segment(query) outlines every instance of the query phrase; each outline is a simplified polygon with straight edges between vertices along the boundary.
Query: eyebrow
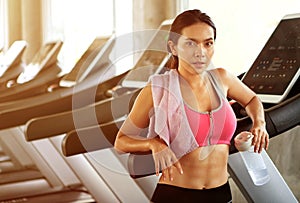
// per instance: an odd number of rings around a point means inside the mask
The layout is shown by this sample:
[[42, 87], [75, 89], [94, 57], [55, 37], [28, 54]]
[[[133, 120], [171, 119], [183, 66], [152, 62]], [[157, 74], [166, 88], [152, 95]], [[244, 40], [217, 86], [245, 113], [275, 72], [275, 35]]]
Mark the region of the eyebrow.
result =
[[[198, 40], [193, 38], [185, 37], [185, 40], [191, 40], [195, 42], [198, 42]], [[210, 38], [208, 38], [204, 40], [205, 42], [209, 41], [214, 40], [211, 36]]]

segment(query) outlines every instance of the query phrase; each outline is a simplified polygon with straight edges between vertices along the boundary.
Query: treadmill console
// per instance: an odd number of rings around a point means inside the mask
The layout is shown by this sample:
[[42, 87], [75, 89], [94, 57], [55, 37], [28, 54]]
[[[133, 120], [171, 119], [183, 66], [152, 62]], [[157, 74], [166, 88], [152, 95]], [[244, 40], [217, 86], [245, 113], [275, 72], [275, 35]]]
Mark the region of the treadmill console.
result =
[[23, 40], [18, 40], [13, 43], [5, 54], [4, 53], [3, 61], [1, 61], [0, 67], [0, 77], [11, 67], [20, 63], [23, 60], [21, 60], [23, 53], [25, 50], [27, 46], [27, 42]]
[[147, 48], [144, 52], [141, 57], [135, 65], [135, 66], [126, 76], [122, 83], [122, 87], [135, 88], [139, 88], [143, 87], [147, 84], [148, 80], [151, 75], [159, 73], [164, 70], [165, 65], [169, 59], [171, 55], [167, 50], [167, 41], [170, 28], [173, 20], [171, 19], [163, 22], [149, 44]]
[[300, 73], [299, 67], [300, 65], [300, 14], [295, 14], [291, 15], [286, 15], [280, 22], [249, 70], [241, 80], [256, 93], [264, 103], [279, 103], [286, 97], [298, 78]]

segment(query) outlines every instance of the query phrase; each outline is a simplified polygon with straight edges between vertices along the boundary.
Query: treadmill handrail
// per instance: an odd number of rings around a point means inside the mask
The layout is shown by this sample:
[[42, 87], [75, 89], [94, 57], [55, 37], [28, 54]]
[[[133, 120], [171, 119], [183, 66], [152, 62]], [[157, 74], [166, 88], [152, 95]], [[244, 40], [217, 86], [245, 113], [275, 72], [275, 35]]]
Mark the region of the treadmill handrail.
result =
[[113, 147], [114, 142], [118, 131], [124, 120], [120, 119], [121, 120], [101, 124], [97, 126], [93, 126], [76, 130], [72, 130], [67, 133], [62, 142], [62, 151], [65, 156], [71, 156], [83, 153], [94, 151], [101, 149]]
[[53, 83], [53, 81], [57, 80], [58, 77], [59, 79], [59, 73], [61, 72], [61, 68], [56, 64], [52, 65], [46, 69], [42, 70], [35, 78], [25, 83], [19, 84], [6, 89], [0, 92], [0, 102], [14, 101], [15, 100], [20, 99], [31, 96], [34, 96], [38, 94], [44, 93], [47, 91], [47, 87]]
[[[109, 98], [84, 107], [78, 109], [47, 116], [32, 119], [27, 122], [25, 128], [25, 136], [27, 141], [31, 141], [39, 139], [47, 138], [52, 136], [56, 136], [67, 132], [77, 128], [82, 128], [96, 125], [109, 122], [128, 114], [135, 98], [139, 94], [140, 89], [136, 90], [114, 98]], [[78, 123], [74, 117], [81, 118], [85, 118], [82, 120]], [[112, 105], [114, 108], [119, 107], [118, 110], [112, 109]], [[92, 116], [90, 116], [95, 114], [96, 118]]]
[[[76, 97], [82, 98], [86, 95], [93, 93], [95, 93], [95, 89], [97, 89], [95, 100], [103, 99], [105, 92], [101, 92], [102, 87], [106, 87], [110, 88], [114, 87], [119, 80], [123, 78], [126, 72], [113, 78], [107, 80], [99, 84], [97, 84], [99, 77], [98, 73], [103, 72], [100, 69], [98, 72], [81, 83], [77, 85], [76, 89], [72, 88], [60, 89], [55, 91], [11, 102], [0, 103], [0, 129], [3, 129], [16, 126], [25, 124], [28, 121], [33, 118], [68, 111], [72, 109], [72, 99], [76, 94]], [[81, 106], [76, 107], [79, 108], [90, 104], [95, 101], [91, 101], [85, 100], [80, 103]]]

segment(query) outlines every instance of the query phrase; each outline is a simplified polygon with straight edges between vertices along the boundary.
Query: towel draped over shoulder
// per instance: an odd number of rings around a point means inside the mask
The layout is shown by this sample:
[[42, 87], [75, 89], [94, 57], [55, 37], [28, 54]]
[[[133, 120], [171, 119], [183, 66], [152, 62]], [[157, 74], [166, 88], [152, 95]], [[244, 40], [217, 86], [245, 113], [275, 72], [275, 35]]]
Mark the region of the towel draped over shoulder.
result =
[[153, 99], [154, 111], [150, 118], [149, 130], [147, 138], [152, 138], [158, 136], [165, 141], [165, 142], [172, 150], [175, 154], [178, 159], [199, 147], [199, 146], [190, 128], [185, 112], [182, 98], [181, 93], [179, 81], [179, 76], [176, 70], [170, 70], [164, 74], [158, 75], [154, 75], [150, 77], [151, 87]]

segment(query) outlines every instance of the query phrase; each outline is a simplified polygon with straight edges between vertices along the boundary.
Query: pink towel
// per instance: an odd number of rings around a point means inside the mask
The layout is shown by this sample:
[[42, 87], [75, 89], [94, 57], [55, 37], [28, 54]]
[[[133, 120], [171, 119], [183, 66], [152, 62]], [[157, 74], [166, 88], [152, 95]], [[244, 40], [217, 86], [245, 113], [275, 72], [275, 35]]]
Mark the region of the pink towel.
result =
[[149, 129], [148, 138], [152, 138], [158, 135], [162, 139], [166, 142], [166, 143], [173, 151], [178, 159], [197, 148], [199, 146], [195, 139], [191, 130], [185, 113], [179, 82], [179, 76], [176, 70], [171, 70], [161, 75], [153, 75], [150, 79], [152, 87], [152, 91], [154, 106], [154, 114], [150, 115], [150, 122]]

